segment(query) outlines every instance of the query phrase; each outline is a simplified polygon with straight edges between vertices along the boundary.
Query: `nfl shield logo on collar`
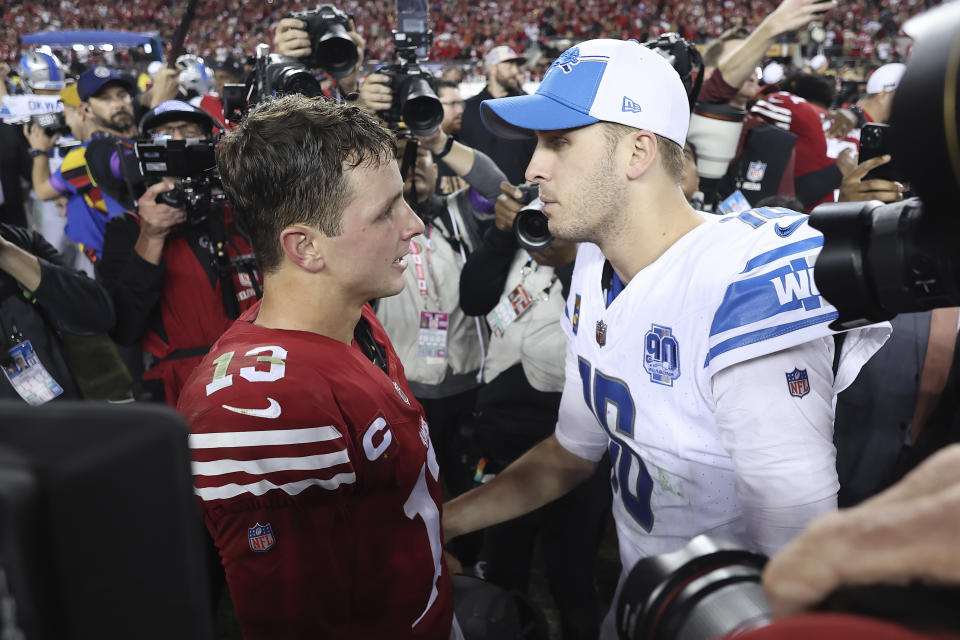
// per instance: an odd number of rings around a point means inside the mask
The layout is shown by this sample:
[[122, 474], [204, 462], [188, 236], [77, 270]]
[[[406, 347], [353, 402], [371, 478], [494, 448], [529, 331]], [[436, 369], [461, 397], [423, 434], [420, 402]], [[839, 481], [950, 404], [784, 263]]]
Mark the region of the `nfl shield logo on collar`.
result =
[[810, 392], [810, 388], [806, 369], [801, 370], [796, 367], [792, 372], [786, 373], [786, 378], [790, 395], [799, 398], [801, 398]]
[[606, 337], [607, 325], [601, 320], [596, 321], [596, 340], [599, 346], [603, 347], [606, 342]]
[[270, 523], [263, 525], [257, 523], [252, 527], [248, 528], [248, 541], [251, 550], [255, 552], [264, 552], [268, 551], [275, 545], [276, 539], [273, 533]]

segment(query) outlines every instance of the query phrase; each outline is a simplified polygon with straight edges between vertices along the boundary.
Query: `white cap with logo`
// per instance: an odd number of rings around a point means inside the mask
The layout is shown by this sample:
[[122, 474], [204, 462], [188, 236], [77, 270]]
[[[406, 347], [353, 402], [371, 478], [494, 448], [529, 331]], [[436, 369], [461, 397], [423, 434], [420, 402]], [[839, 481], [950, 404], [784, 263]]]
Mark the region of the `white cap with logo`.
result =
[[690, 108], [687, 93], [677, 72], [661, 55], [633, 40], [598, 39], [586, 41], [563, 52], [552, 64], [535, 94], [487, 100], [481, 104], [481, 117], [489, 130], [500, 137], [515, 139], [532, 137], [538, 131], [574, 128], [602, 121], [614, 122], [653, 132], [683, 146], [690, 121]]
[[895, 91], [906, 69], [906, 65], [902, 63], [890, 63], [882, 66], [875, 70], [870, 76], [867, 81], [866, 90], [866, 94], [877, 94], [883, 92], [888, 92]]

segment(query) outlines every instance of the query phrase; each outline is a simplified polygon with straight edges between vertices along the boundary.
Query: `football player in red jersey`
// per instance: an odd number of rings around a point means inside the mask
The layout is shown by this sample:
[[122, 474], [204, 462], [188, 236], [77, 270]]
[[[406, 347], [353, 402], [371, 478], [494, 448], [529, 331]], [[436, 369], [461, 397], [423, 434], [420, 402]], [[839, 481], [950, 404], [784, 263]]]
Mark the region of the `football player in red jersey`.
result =
[[417, 638], [443, 640], [455, 637], [450, 576], [442, 555], [439, 470], [421, 408], [410, 391], [399, 359], [367, 301], [402, 291], [410, 239], [425, 228], [404, 201], [392, 134], [361, 110], [295, 95], [263, 103], [219, 143], [217, 159], [226, 192], [249, 235], [264, 279], [262, 303], [246, 312], [216, 343], [186, 385], [178, 405], [190, 422], [195, 487], [206, 523], [218, 547], [245, 638], [314, 638], [337, 639]]

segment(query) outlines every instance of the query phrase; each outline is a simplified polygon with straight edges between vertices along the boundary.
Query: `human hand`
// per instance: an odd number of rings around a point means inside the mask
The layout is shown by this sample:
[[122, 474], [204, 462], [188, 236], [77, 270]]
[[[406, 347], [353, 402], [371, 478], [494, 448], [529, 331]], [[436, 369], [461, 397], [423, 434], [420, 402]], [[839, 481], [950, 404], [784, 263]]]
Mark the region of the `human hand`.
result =
[[176, 98], [179, 91], [179, 70], [168, 67], [161, 67], [153, 77], [152, 84], [150, 91], [150, 109], [154, 108], [164, 102]]
[[956, 553], [955, 533], [960, 527], [960, 445], [952, 445], [936, 453], [891, 488], [853, 508], [825, 515], [818, 519], [796, 539], [771, 559], [764, 572], [763, 585], [775, 617], [783, 617], [810, 609], [840, 586], [879, 584], [903, 584], [913, 580], [934, 583], [957, 584], [960, 580], [960, 554]]
[[530, 253], [531, 256], [538, 264], [555, 268], [562, 267], [574, 261], [576, 257], [578, 245], [573, 242], [554, 238], [550, 245], [540, 251]]
[[357, 106], [373, 114], [379, 111], [384, 111], [389, 109], [392, 104], [393, 96], [393, 91], [389, 85], [390, 80], [388, 76], [378, 73], [374, 73], [367, 77], [360, 87]]
[[442, 152], [447, 142], [448, 135], [443, 132], [439, 126], [434, 133], [428, 136], [418, 136], [421, 146], [429, 150], [435, 155]]
[[846, 147], [837, 155], [836, 163], [843, 176], [845, 177], [851, 174], [857, 167], [857, 155], [852, 147]]
[[9, 75], [11, 68], [8, 63], [4, 62], [0, 62], [0, 83], [5, 82]]
[[278, 23], [275, 32], [273, 44], [273, 50], [279, 54], [295, 58], [305, 57], [311, 54], [312, 48], [305, 21], [294, 18], [283, 18]]
[[824, 120], [830, 124], [824, 134], [828, 138], [843, 139], [856, 125], [857, 119], [854, 113], [848, 109], [836, 109], [828, 112]]
[[23, 131], [30, 147], [37, 150], [45, 152], [49, 152], [61, 134], [56, 134], [50, 137], [43, 128], [35, 125], [31, 122], [24, 125]]
[[785, 0], [763, 21], [771, 30], [773, 35], [779, 35], [783, 33], [791, 32], [805, 26], [818, 17], [818, 13], [828, 11], [838, 6], [836, 0]]
[[525, 205], [521, 203], [523, 195], [520, 189], [505, 181], [500, 183], [501, 194], [496, 201], [494, 210], [495, 214], [495, 225], [499, 230], [507, 232], [512, 232], [514, 220], [518, 212], [522, 210]]
[[175, 188], [175, 183], [165, 180], [150, 186], [138, 200], [138, 209], [140, 220], [140, 235], [149, 239], [162, 239], [166, 237], [174, 226], [186, 220], [186, 209], [172, 207], [157, 201], [157, 195]]
[[850, 202], [872, 200], [880, 200], [884, 202], [893, 202], [901, 200], [904, 187], [901, 183], [880, 179], [863, 179], [869, 171], [890, 161], [891, 155], [886, 155], [872, 158], [860, 164], [842, 180], [839, 190], [838, 202]]

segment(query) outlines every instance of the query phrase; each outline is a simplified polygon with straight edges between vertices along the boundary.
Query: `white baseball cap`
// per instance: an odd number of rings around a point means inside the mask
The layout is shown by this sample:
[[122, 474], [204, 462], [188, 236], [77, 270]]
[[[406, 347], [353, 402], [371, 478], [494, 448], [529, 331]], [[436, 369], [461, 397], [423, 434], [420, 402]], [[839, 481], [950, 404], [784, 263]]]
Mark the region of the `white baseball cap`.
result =
[[574, 128], [602, 121], [614, 122], [653, 132], [683, 146], [690, 121], [689, 99], [681, 79], [669, 62], [656, 52], [632, 40], [597, 39], [586, 41], [563, 52], [552, 64], [535, 94], [486, 100], [481, 103], [481, 116], [487, 128], [497, 136], [510, 139], [532, 138], [536, 129], [541, 131]]
[[490, 50], [485, 57], [485, 66], [489, 67], [504, 62], [515, 61], [519, 64], [522, 64], [527, 60], [510, 47], [505, 45], [500, 45]]
[[866, 90], [866, 94], [877, 94], [883, 92], [895, 91], [906, 69], [906, 65], [902, 63], [890, 63], [882, 66], [875, 70], [870, 76], [867, 81]]

